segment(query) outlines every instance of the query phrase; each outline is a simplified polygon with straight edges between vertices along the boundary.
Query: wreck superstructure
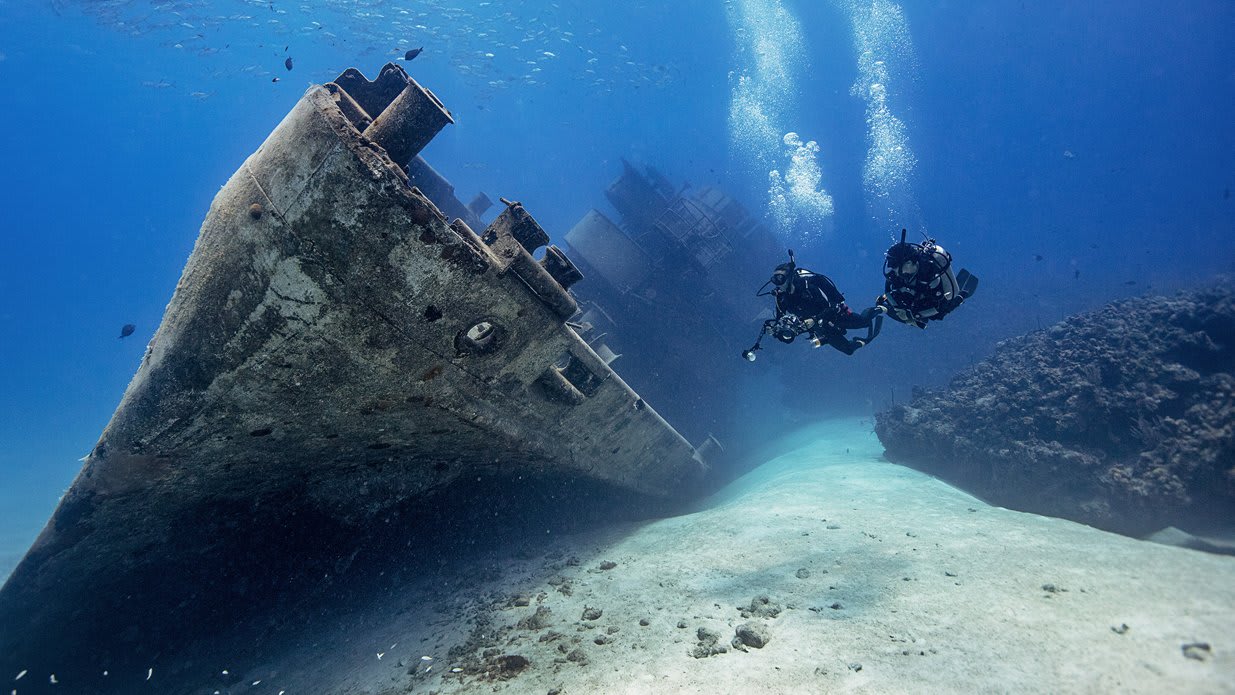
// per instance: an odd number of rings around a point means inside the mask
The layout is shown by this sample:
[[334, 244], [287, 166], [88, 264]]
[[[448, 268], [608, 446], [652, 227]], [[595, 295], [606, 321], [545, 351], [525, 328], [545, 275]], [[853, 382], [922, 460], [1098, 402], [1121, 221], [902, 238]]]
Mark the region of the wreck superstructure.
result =
[[641, 170], [622, 159], [623, 170], [605, 192], [618, 221], [593, 208], [564, 236], [570, 255], [590, 280], [579, 292], [583, 324], [591, 327], [588, 336], [597, 352], [611, 361], [621, 355], [621, 368], [676, 426], [698, 443], [730, 430], [741, 406], [733, 401], [734, 383], [749, 373], [736, 357], [769, 311], [767, 302], [755, 296], [755, 289], [767, 279], [768, 267], [785, 253], [773, 234], [735, 199], [713, 186], [676, 188], [652, 166]]
[[418, 151], [453, 118], [437, 97], [391, 63], [372, 82], [352, 68], [325, 86], [314, 86], [216, 196], [163, 320], [120, 404], [44, 531], [0, 592], [0, 654], [18, 669], [49, 661], [39, 650], [67, 630], [80, 639], [125, 627], [126, 613], [168, 610], [170, 622], [178, 611], [246, 571], [230, 546], [260, 531], [264, 540], [317, 523], [362, 528], [394, 509], [479, 470], [515, 473], [552, 471], [652, 497], [688, 495], [706, 470], [699, 454], [566, 323], [578, 308], [569, 288], [582, 275], [562, 250], [548, 245], [540, 262], [531, 256], [550, 239], [521, 204], [510, 202], [485, 230], [473, 231], [483, 199], [451, 218], [409, 180], [406, 162], [422, 180], [428, 175]]

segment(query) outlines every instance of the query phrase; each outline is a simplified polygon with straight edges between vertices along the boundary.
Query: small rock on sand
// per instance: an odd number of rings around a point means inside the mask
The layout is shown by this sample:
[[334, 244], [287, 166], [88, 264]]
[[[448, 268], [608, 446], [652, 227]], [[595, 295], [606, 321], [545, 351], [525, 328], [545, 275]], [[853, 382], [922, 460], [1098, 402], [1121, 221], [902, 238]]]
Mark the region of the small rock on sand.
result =
[[744, 645], [755, 648], [762, 648], [770, 642], [771, 636], [766, 625], [761, 623], [752, 621], [739, 625], [735, 631], [735, 644], [739, 642]]
[[486, 670], [486, 675], [490, 678], [506, 680], [514, 677], [530, 666], [530, 662], [527, 658], [520, 655], [501, 655], [490, 661]]
[[593, 621], [599, 619], [603, 614], [603, 610], [598, 608], [590, 607], [585, 606], [582, 614], [581, 619], [587, 621]]
[[722, 646], [716, 646], [719, 639], [719, 633], [704, 627], [699, 627], [696, 634], [698, 641], [697, 645], [689, 652], [690, 656], [699, 659], [706, 658], [718, 654], [724, 653], [728, 650]]
[[811, 573], [809, 569], [805, 568], [801, 568], [796, 571], [795, 576], [800, 579], [806, 579], [810, 577]]
[[538, 606], [533, 616], [526, 616], [517, 623], [518, 629], [531, 630], [540, 630], [549, 625], [551, 621], [551, 609], [546, 606]]
[[1181, 649], [1183, 654], [1186, 658], [1201, 661], [1207, 660], [1211, 653], [1211, 647], [1208, 643], [1200, 642], [1194, 642], [1181, 645]]
[[601, 562], [599, 566], [599, 570], [610, 570], [616, 567], [618, 565], [614, 562], [606, 560]]
[[749, 606], [739, 607], [738, 610], [743, 618], [774, 618], [778, 616], [782, 609], [779, 603], [774, 602], [767, 595], [760, 595], [753, 598]]

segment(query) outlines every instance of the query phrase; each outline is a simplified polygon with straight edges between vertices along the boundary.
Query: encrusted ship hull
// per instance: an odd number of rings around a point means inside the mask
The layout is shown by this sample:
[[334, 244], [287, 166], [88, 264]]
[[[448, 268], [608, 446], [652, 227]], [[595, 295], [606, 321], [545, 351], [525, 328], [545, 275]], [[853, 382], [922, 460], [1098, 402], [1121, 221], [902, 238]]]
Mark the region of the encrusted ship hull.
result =
[[314, 86], [216, 196], [163, 321], [122, 401], [54, 516], [0, 593], [0, 654], [23, 659], [45, 634], [95, 609], [141, 609], [148, 604], [132, 592], [153, 581], [173, 595], [181, 574], [201, 575], [200, 562], [228, 556], [228, 545], [259, 526], [265, 539], [308, 520], [328, 520], [334, 527], [370, 525], [388, 511], [479, 470], [527, 473], [554, 471], [654, 497], [687, 493], [705, 468], [695, 450], [605, 364], [566, 322], [577, 308], [566, 286], [580, 277], [566, 257], [551, 246], [540, 263], [529, 255], [549, 239], [522, 206], [511, 202], [482, 235], [447, 217], [409, 182], [404, 167], [451, 117], [438, 100], [392, 64], [372, 83], [352, 69], [327, 86]]

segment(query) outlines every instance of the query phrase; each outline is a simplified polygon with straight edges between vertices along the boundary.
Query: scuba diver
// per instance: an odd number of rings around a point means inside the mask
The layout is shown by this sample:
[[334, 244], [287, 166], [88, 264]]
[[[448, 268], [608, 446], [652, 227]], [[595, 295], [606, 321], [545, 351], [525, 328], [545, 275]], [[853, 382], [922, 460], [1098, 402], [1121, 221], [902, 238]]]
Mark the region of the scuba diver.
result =
[[920, 244], [906, 242], [906, 230], [902, 228], [901, 241], [890, 247], [886, 253], [883, 271], [885, 278], [885, 293], [877, 299], [876, 304], [883, 307], [892, 318], [902, 323], [925, 329], [928, 321], [941, 320], [974, 293], [978, 283], [977, 277], [963, 269], [955, 277], [951, 270], [952, 259], [949, 253], [929, 238]]
[[[774, 295], [775, 299], [775, 317], [764, 322], [760, 335], [753, 346], [742, 353], [743, 358], [753, 362], [764, 335], [771, 334], [783, 343], [791, 343], [798, 335], [807, 334], [816, 349], [825, 343], [849, 356], [878, 336], [886, 307], [874, 306], [857, 315], [845, 304], [844, 297], [828, 277], [797, 267], [792, 250], [789, 250], [789, 262], [776, 267], [771, 278], [760, 289], [756, 296]], [[849, 339], [845, 337], [845, 330], [867, 328], [866, 337]], [[763, 291], [770, 283], [774, 287], [768, 292]]]

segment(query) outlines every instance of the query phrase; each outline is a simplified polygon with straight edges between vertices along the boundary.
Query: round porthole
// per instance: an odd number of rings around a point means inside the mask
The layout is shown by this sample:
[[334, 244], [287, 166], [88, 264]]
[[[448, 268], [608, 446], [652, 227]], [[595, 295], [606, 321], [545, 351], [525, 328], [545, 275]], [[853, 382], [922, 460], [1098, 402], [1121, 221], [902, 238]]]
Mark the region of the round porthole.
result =
[[508, 332], [503, 326], [491, 318], [487, 318], [476, 321], [457, 335], [455, 343], [457, 352], [461, 355], [492, 353], [500, 348], [505, 341]]
[[487, 321], [483, 321], [474, 325], [467, 331], [466, 335], [467, 339], [477, 346], [483, 346], [493, 339], [495, 329], [493, 324]]

